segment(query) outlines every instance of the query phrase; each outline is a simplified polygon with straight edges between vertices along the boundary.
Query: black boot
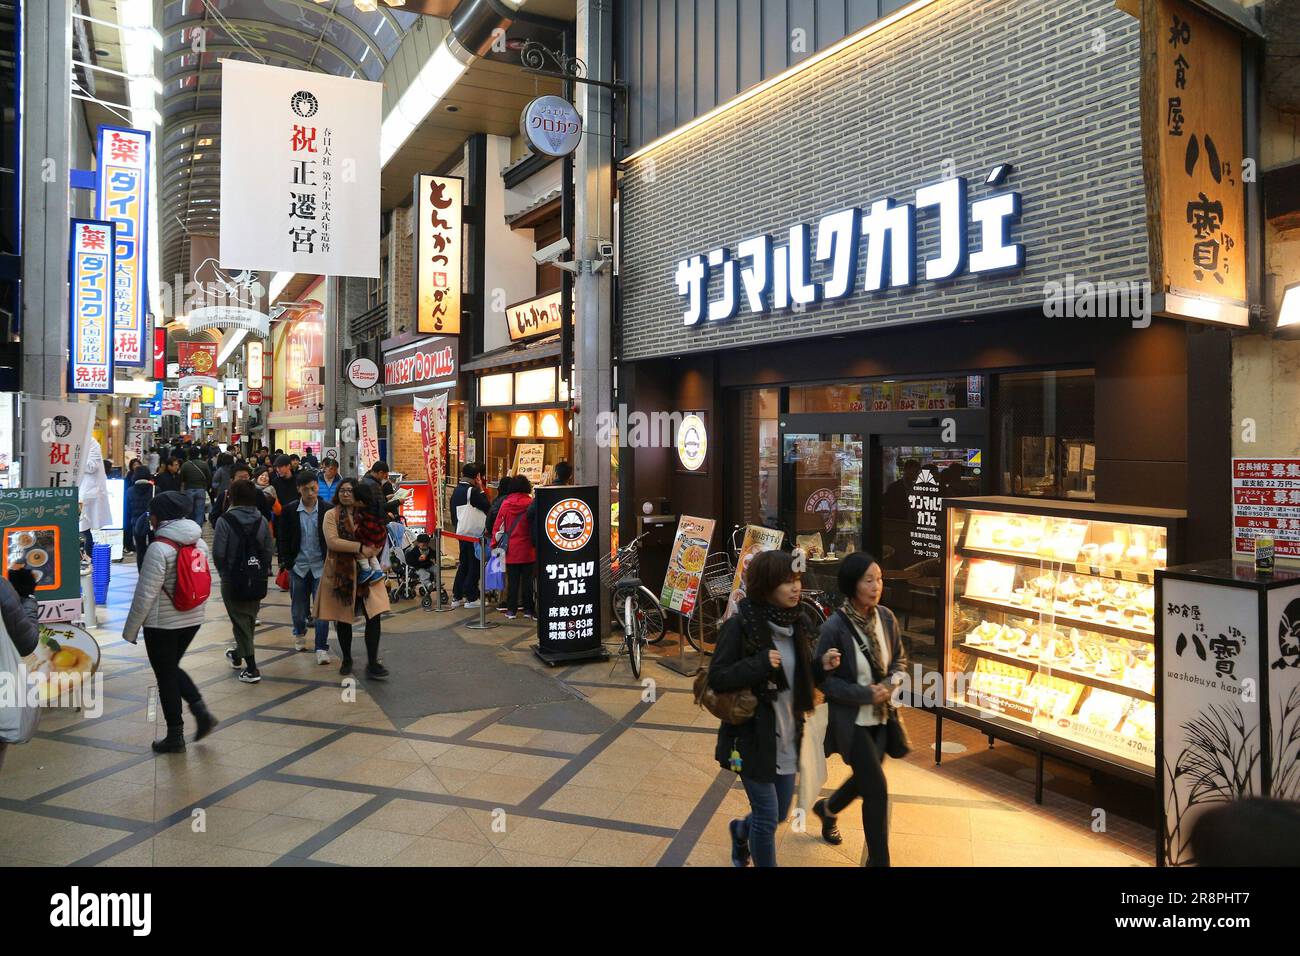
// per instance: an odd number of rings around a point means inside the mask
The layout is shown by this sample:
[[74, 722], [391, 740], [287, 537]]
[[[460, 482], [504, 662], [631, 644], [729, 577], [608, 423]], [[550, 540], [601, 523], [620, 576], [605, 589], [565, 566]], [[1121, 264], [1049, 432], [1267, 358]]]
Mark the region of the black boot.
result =
[[836, 817], [827, 812], [825, 798], [815, 802], [812, 808], [813, 813], [821, 821], [822, 837], [828, 844], [839, 845], [843, 842], [843, 838], [838, 828]]
[[193, 739], [196, 743], [212, 732], [218, 723], [218, 719], [214, 717], [203, 701], [200, 701], [190, 707], [197, 724], [197, 731]]
[[152, 746], [153, 751], [160, 754], [185, 752], [186, 748], [183, 732], [183, 725], [173, 726], [169, 725], [166, 736], [162, 739], [153, 741]]

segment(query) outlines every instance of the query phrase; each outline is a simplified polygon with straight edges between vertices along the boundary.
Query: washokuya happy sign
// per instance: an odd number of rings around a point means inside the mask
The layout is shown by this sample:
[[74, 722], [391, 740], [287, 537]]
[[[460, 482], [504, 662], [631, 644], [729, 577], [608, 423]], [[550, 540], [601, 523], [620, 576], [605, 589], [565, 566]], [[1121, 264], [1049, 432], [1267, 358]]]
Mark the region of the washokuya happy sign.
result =
[[[955, 176], [917, 188], [914, 203], [897, 203], [891, 198], [876, 199], [869, 207], [850, 206], [821, 216], [814, 231], [807, 222], [790, 226], [787, 245], [775, 246], [772, 235], [764, 233], [740, 241], [733, 252], [725, 246], [680, 260], [674, 273], [678, 294], [687, 300], [684, 325], [735, 318], [743, 306], [749, 313], [759, 314], [843, 298], [859, 290], [869, 293], [917, 285], [916, 220], [918, 210], [938, 218], [938, 247], [923, 260], [923, 280], [938, 283], [966, 274], [1014, 271], [1024, 267], [1024, 245], [1010, 241], [1010, 227], [1020, 219], [1021, 197], [1017, 191], [1003, 191], [969, 202], [967, 178]], [[985, 186], [999, 186], [1014, 168], [1000, 163], [987, 175]], [[817, 263], [825, 263], [831, 273], [823, 279], [813, 279], [809, 252]], [[967, 222], [979, 229], [979, 248], [968, 251]], [[721, 273], [720, 296], [707, 298], [711, 275]], [[865, 263], [860, 286], [857, 273], [865, 242]]]

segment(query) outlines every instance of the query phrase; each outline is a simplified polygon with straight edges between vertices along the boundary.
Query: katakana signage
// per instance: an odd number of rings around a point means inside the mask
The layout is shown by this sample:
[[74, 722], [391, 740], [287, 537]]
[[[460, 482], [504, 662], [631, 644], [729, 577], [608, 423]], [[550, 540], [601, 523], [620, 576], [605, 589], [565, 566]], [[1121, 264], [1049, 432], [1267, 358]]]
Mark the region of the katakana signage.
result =
[[113, 283], [115, 257], [114, 224], [103, 221], [72, 219], [71, 224], [70, 259], [70, 323], [68, 391], [73, 392], [109, 394], [113, 391], [114, 350], [113, 339], [115, 298]]
[[151, 135], [148, 131], [103, 126], [99, 127], [96, 218], [110, 222], [115, 226], [114, 299], [114, 356], [117, 364], [142, 367], [146, 365], [150, 345], [147, 300], [148, 205]]

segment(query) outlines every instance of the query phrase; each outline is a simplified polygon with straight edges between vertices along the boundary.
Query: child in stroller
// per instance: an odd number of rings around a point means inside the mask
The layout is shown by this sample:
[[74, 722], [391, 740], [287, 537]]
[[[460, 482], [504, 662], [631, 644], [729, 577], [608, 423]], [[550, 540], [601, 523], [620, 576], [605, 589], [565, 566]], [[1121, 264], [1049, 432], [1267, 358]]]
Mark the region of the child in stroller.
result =
[[402, 524], [394, 522], [389, 525], [391, 562], [393, 576], [392, 599], [403, 600], [420, 596], [422, 607], [427, 610], [433, 606], [433, 584], [436, 555], [432, 547], [430, 536], [423, 533], [416, 535]]

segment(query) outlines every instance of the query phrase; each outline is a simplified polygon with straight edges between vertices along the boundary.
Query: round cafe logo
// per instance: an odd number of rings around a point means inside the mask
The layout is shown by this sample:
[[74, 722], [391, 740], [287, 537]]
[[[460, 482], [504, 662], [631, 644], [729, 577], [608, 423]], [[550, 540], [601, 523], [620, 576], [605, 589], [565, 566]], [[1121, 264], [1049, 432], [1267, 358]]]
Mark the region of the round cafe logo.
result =
[[591, 510], [585, 502], [579, 499], [569, 498], [557, 502], [547, 513], [545, 525], [547, 535], [552, 544], [564, 551], [577, 551], [582, 549], [590, 540], [594, 531], [594, 520]]

